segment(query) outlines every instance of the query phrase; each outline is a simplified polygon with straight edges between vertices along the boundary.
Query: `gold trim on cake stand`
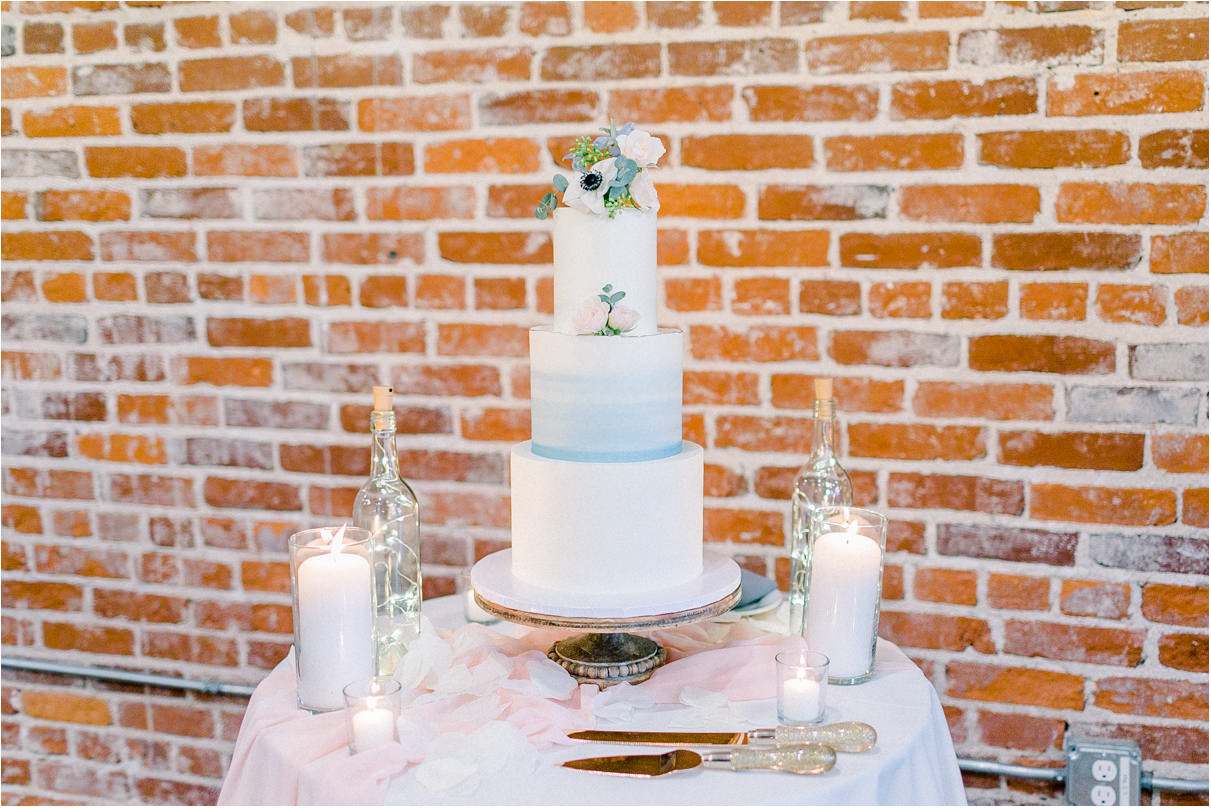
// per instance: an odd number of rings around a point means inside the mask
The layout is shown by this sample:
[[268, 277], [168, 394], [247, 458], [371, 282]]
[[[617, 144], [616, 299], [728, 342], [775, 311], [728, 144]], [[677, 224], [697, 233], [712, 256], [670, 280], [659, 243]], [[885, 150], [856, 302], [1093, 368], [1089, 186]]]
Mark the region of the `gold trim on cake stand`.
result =
[[477, 603], [488, 613], [514, 623], [535, 627], [572, 629], [585, 632], [556, 642], [548, 651], [548, 656], [567, 670], [578, 682], [595, 684], [602, 688], [623, 682], [636, 683], [644, 681], [668, 659], [665, 649], [653, 640], [628, 632], [661, 629], [712, 618], [731, 610], [740, 599], [740, 569], [730, 557], [704, 552], [704, 569], [699, 578], [664, 591], [605, 597], [600, 603], [585, 602], [585, 598], [527, 585], [514, 579], [510, 571], [511, 551], [505, 549], [480, 560], [472, 570], [471, 581]]

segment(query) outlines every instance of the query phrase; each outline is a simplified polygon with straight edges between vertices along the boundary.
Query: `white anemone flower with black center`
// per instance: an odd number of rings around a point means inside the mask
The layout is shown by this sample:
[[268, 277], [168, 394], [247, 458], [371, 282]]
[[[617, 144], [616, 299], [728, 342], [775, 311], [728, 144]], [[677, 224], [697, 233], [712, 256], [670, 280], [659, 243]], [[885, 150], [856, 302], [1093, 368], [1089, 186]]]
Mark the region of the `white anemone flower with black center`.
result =
[[614, 157], [597, 162], [587, 171], [582, 173], [578, 179], [569, 184], [563, 198], [564, 204], [587, 213], [601, 215], [605, 214], [605, 195], [617, 173]]

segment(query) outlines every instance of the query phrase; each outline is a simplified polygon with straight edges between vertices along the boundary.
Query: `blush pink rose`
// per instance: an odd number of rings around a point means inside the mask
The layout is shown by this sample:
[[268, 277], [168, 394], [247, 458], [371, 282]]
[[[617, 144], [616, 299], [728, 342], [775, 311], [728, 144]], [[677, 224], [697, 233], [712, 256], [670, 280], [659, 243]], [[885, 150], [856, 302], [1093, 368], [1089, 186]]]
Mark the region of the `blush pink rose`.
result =
[[606, 326], [609, 317], [610, 310], [607, 304], [599, 299], [588, 299], [573, 313], [572, 324], [577, 334], [594, 334]]
[[619, 149], [622, 155], [634, 161], [641, 167], [652, 167], [665, 154], [665, 147], [659, 139], [641, 130], [634, 130], [627, 134], [619, 135], [617, 139]]
[[614, 307], [610, 313], [608, 319], [608, 323], [610, 327], [620, 332], [627, 332], [633, 329], [637, 324], [640, 316], [638, 311], [630, 307], [618, 305]]
[[659, 211], [659, 203], [653, 182], [649, 171], [642, 171], [634, 177], [630, 184], [629, 189], [632, 198], [642, 211]]

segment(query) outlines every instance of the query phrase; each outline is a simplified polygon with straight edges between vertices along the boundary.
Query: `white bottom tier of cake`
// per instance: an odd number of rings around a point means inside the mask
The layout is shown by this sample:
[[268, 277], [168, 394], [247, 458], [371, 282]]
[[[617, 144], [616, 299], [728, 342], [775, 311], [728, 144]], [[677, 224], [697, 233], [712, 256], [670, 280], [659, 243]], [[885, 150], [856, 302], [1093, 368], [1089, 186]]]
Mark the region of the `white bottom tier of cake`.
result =
[[538, 456], [527, 442], [515, 446], [511, 454], [512, 522], [512, 575], [525, 584], [564, 593], [589, 597], [660, 591], [695, 579], [702, 574], [703, 450], [694, 443], [684, 442], [676, 455], [655, 460], [611, 463], [565, 461]]

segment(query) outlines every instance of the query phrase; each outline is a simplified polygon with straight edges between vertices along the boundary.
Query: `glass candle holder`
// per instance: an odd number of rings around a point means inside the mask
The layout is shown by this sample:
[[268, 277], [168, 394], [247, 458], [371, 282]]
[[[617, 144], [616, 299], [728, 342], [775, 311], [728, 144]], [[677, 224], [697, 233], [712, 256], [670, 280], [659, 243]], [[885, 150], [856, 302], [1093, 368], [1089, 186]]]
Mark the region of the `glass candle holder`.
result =
[[809, 648], [826, 654], [830, 658], [829, 682], [844, 685], [862, 683], [873, 675], [879, 616], [887, 519], [874, 511], [846, 506], [831, 506], [814, 510], [810, 521], [804, 561], [806, 576], [804, 636]]
[[475, 593], [472, 585], [469, 571], [463, 571], [456, 580], [457, 592], [462, 601], [463, 611], [465, 619], [470, 622], [488, 625], [500, 622], [498, 618], [484, 610], [475, 599]]
[[777, 708], [779, 723], [784, 726], [803, 726], [821, 722], [824, 717], [828, 679], [829, 658], [822, 653], [808, 650], [781, 652], [775, 656], [777, 676]]
[[402, 688], [400, 683], [391, 677], [378, 676], [356, 681], [345, 686], [343, 690], [348, 741], [351, 752], [355, 754], [398, 740], [398, 722], [402, 704]]
[[298, 705], [313, 712], [337, 710], [344, 706], [342, 687], [353, 681], [368, 678], [373, 674], [374, 656], [372, 548], [369, 531], [353, 527], [339, 528], [316, 528], [295, 533], [289, 540]]

